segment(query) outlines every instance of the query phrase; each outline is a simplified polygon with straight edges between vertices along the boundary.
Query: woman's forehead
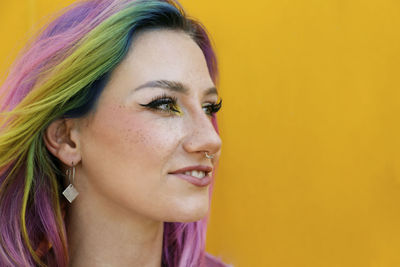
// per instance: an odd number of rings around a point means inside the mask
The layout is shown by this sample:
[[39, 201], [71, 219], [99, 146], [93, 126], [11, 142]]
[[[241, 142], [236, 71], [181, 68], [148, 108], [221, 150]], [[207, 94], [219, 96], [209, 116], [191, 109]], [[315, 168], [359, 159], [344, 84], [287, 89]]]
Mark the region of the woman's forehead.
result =
[[135, 84], [141, 84], [153, 80], [165, 80], [178, 81], [184, 84], [198, 84], [200, 87], [207, 88], [214, 86], [208, 70], [207, 63], [203, 53], [201, 49], [189, 35], [181, 31], [160, 29], [143, 32], [134, 38], [130, 51], [127, 56], [116, 70], [116, 72], [122, 72], [123, 75], [127, 75], [135, 79]]

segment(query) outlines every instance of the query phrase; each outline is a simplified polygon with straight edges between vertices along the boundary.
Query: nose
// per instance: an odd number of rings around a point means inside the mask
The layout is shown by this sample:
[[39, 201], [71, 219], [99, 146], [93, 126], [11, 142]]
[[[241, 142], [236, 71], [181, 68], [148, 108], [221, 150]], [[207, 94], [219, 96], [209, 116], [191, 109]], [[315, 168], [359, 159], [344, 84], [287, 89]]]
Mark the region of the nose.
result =
[[201, 110], [199, 113], [189, 118], [186, 124], [187, 133], [183, 145], [184, 149], [189, 153], [202, 153], [206, 152], [213, 155], [218, 155], [221, 149], [222, 141], [215, 128], [210, 117]]

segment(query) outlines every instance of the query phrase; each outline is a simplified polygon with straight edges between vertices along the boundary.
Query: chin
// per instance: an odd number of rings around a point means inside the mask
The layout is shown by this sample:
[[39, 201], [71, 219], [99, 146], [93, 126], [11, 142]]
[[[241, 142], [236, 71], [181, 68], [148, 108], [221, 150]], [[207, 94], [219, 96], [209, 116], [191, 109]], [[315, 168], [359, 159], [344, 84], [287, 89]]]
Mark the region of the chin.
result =
[[182, 222], [186, 223], [190, 222], [194, 222], [202, 219], [208, 214], [209, 210], [209, 202], [207, 198], [207, 201], [195, 202], [196, 203], [188, 202], [182, 202], [178, 204], [181, 204], [172, 208], [171, 207], [167, 210], [169, 210], [168, 219], [165, 221], [172, 222]]

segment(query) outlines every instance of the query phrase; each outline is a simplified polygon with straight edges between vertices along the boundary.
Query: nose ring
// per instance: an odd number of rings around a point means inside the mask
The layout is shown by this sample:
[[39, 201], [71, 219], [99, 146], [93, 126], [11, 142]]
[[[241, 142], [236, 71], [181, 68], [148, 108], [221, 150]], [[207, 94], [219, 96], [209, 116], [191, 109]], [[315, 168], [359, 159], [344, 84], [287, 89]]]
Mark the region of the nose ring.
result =
[[210, 154], [207, 153], [209, 152], [205, 152], [205, 157], [208, 159], [213, 159], [214, 157], [214, 155]]

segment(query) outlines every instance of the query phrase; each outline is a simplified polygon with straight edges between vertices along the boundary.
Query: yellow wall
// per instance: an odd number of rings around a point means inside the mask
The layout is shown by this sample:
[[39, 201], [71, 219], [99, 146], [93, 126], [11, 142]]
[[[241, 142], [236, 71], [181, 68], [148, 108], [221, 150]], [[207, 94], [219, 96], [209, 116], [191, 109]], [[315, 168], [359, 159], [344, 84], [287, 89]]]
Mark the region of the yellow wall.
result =
[[[219, 118], [224, 147], [217, 179], [208, 235], [207, 250], [236, 266], [307, 267], [400, 267], [400, 34], [400, 2], [393, 0], [291, 0], [220, 1], [206, 0], [180, 0], [189, 13], [198, 18], [207, 26], [215, 41], [220, 62], [221, 74], [220, 90], [225, 103]], [[10, 63], [15, 53], [15, 48], [35, 22], [40, 21], [51, 12], [73, 1], [51, 0], [15, 0], [0, 3], [0, 33], [2, 37], [0, 56], [1, 71]]]

